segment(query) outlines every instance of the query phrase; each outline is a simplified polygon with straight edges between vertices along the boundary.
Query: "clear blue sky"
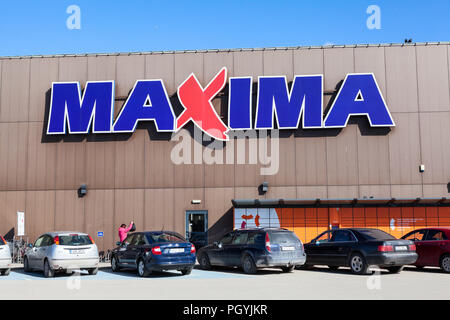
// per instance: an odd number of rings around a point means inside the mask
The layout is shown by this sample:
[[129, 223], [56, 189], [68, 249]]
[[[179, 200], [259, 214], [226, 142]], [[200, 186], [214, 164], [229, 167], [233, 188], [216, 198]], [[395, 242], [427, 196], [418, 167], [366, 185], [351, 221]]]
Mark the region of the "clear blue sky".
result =
[[[40, 54], [88, 53], [200, 49], [237, 48], [337, 44], [355, 44], [401, 42], [406, 38], [412, 38], [415, 42], [438, 41], [450, 41], [450, 0], [402, 0], [374, 1], [338, 0], [240, 0], [210, 1], [196, 0], [186, 1], [174, 0], [144, 1], [88, 0], [45, 0], [11, 1], [2, 0], [0, 14], [0, 56]], [[81, 30], [69, 30], [66, 26], [66, 21], [69, 16], [66, 12], [67, 7], [73, 4], [81, 8]], [[369, 16], [366, 12], [367, 7], [374, 4], [381, 8], [381, 29], [369, 30], [365, 24]]]

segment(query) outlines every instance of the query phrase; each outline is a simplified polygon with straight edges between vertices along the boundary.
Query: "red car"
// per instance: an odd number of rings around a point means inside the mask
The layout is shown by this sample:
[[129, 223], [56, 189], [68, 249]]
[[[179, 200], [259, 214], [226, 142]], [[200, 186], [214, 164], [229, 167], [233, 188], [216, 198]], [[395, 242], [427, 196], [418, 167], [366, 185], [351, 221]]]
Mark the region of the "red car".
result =
[[444, 227], [437, 227], [435, 228], [426, 228], [415, 230], [403, 236], [402, 239], [405, 239], [414, 241], [416, 246], [416, 251], [419, 255], [418, 260], [413, 264], [419, 268], [422, 268], [426, 266], [435, 266], [440, 267], [444, 272], [450, 273], [450, 228]]

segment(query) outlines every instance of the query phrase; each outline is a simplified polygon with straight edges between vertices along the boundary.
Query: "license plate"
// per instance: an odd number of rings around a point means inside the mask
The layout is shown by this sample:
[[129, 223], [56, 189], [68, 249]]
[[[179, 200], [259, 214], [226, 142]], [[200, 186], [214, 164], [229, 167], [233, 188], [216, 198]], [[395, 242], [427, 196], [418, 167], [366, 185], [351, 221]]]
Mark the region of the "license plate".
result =
[[184, 249], [182, 248], [175, 248], [173, 249], [169, 249], [169, 253], [180, 253], [184, 252]]
[[83, 254], [86, 252], [83, 250], [69, 250], [69, 253], [72, 254]]
[[408, 249], [408, 247], [406, 246], [397, 246], [395, 247], [396, 251], [407, 251]]
[[296, 248], [291, 246], [289, 247], [281, 247], [281, 250], [284, 251], [294, 251], [295, 249]]

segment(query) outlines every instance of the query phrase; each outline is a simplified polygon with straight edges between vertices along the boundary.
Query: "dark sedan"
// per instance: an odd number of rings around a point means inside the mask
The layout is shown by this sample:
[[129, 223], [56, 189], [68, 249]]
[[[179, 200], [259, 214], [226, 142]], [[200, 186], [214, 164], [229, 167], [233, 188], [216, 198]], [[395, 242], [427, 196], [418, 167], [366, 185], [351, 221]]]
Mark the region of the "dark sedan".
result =
[[184, 275], [190, 274], [195, 263], [196, 255], [195, 246], [187, 241], [178, 233], [166, 231], [148, 231], [146, 232], [136, 232], [129, 235], [122, 243], [118, 242], [118, 247], [112, 250], [111, 264], [112, 270], [115, 272], [123, 268], [129, 268], [137, 270], [139, 276], [144, 277], [152, 273], [152, 271], [175, 270], [179, 271]]
[[413, 264], [418, 258], [414, 242], [407, 240], [400, 240], [381, 230], [365, 228], [350, 228], [348, 229], [337, 229], [324, 232], [310, 242], [304, 245], [307, 258], [305, 266], [322, 265], [327, 265], [331, 269], [337, 269], [340, 267], [350, 267], [352, 272], [356, 274], [367, 274], [370, 266], [374, 265], [387, 269], [392, 273], [397, 273], [401, 271], [404, 265]]
[[226, 234], [220, 241], [208, 246], [201, 248], [198, 253], [198, 259], [200, 266], [204, 269], [209, 269], [214, 266], [242, 267], [245, 273], [256, 273], [259, 268], [274, 267], [281, 268], [283, 272], [291, 272], [295, 266], [303, 265], [306, 259], [304, 252], [302, 243], [292, 231], [274, 228], [258, 228], [256, 229], [239, 229]]

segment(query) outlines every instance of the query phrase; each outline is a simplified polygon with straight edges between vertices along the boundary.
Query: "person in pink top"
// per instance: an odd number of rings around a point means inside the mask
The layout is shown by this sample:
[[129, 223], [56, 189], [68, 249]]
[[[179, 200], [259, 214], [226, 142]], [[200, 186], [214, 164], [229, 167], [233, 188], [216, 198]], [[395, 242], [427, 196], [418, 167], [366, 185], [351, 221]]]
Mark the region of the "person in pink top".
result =
[[134, 222], [132, 221], [131, 220], [129, 227], [127, 228], [125, 224], [122, 224], [119, 228], [118, 230], [120, 242], [123, 242], [126, 238], [128, 233], [132, 227]]

